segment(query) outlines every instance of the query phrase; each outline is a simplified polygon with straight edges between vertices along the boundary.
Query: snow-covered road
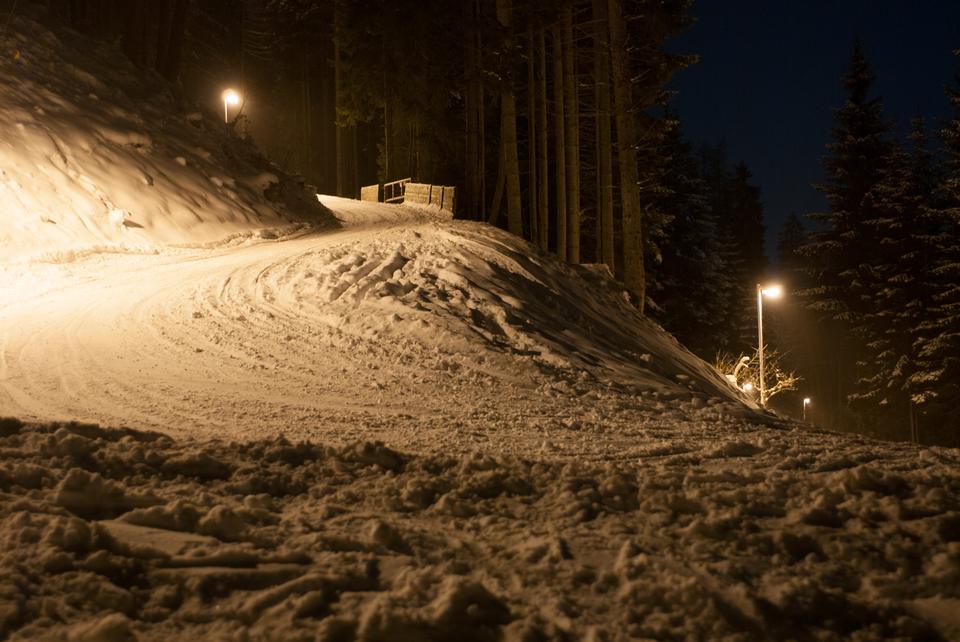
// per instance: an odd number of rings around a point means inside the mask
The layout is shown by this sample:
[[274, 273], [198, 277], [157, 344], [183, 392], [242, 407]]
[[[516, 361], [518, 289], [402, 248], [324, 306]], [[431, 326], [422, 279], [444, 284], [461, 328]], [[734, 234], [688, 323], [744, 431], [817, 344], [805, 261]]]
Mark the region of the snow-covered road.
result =
[[[420, 210], [361, 205], [340, 199], [330, 200], [346, 227], [281, 241], [260, 241], [235, 248], [170, 250], [156, 254], [99, 254], [75, 263], [8, 268], [0, 294], [0, 414], [42, 420], [68, 419], [160, 430], [172, 434], [252, 439], [278, 435], [348, 442], [355, 439], [382, 439], [393, 446], [425, 452], [478, 446], [500, 452], [582, 455], [629, 451], [640, 429], [648, 437], [669, 429], [675, 413], [720, 408], [712, 414], [741, 415], [746, 411], [719, 389], [692, 392], [693, 383], [711, 379], [699, 363], [659, 336], [651, 346], [637, 345], [637, 339], [588, 330], [612, 314], [575, 273], [562, 283], [546, 283], [552, 272], [503, 244], [496, 231], [449, 222]], [[561, 289], [576, 302], [568, 309], [548, 310]], [[601, 380], [604, 372], [634, 386], [611, 386]], [[609, 435], [601, 444], [592, 435], [601, 429]], [[555, 320], [532, 325], [538, 314]]]

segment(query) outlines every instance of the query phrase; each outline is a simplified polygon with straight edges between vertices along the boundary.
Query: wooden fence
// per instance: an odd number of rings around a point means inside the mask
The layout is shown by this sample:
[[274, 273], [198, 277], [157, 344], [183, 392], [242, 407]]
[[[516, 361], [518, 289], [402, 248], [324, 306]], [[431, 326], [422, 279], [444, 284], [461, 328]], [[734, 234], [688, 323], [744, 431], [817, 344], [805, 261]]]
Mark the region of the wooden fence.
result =
[[[434, 205], [452, 213], [455, 212], [456, 200], [456, 188], [452, 186], [440, 186], [428, 184], [414, 183], [407, 179], [383, 184], [383, 202], [392, 203], [408, 202], [417, 204]], [[375, 202], [380, 200], [380, 185], [375, 185], [361, 187], [361, 200]]]

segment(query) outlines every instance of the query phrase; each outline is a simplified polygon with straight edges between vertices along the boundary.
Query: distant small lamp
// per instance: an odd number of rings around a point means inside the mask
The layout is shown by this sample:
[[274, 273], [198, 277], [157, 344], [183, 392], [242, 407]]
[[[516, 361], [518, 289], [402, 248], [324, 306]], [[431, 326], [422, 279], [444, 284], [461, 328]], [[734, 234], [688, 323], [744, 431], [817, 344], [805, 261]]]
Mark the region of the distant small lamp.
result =
[[753, 390], [753, 385], [751, 382], [747, 382], [742, 385], [742, 390], [747, 393], [751, 393]]
[[762, 313], [763, 296], [774, 300], [783, 296], [783, 289], [781, 285], [775, 284], [764, 286], [757, 284], [757, 312], [758, 334], [759, 379], [760, 392], [759, 395], [759, 403], [762, 408], [766, 406], [765, 368]]
[[228, 89], [223, 92], [222, 96], [224, 104], [224, 111], [225, 123], [229, 123], [229, 107], [239, 105], [240, 101], [240, 96], [234, 89]]
[[806, 421], [807, 409], [811, 402], [811, 398], [807, 397], [803, 399], [803, 421]]

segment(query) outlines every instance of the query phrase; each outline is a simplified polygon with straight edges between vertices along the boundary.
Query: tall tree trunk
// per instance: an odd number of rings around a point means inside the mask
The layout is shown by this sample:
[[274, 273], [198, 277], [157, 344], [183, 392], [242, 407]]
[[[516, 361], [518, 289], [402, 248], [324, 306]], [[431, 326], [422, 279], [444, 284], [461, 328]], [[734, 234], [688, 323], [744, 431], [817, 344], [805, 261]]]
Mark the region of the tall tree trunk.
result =
[[386, 92], [386, 80], [384, 80], [384, 86], [385, 90], [384, 94], [383, 115], [383, 162], [381, 182], [389, 182], [393, 179], [390, 174], [391, 168], [390, 160], [391, 144], [391, 133], [388, 104], [389, 104]]
[[[123, 5], [124, 17], [124, 32], [122, 40], [125, 54], [135, 65], [142, 67], [146, 65], [147, 57], [146, 8], [144, 0], [129, 0]], [[74, 16], [79, 12], [71, 11], [71, 15]]]
[[545, 251], [549, 249], [549, 174], [548, 129], [547, 78], [546, 31], [542, 28], [538, 31], [537, 42], [540, 74], [538, 80], [537, 129], [539, 133], [537, 154], [539, 165], [538, 177], [539, 181], [538, 211], [538, 236], [539, 246]]
[[537, 102], [534, 37], [534, 31], [532, 23], [528, 26], [527, 37], [527, 119], [529, 143], [528, 147], [529, 175], [528, 183], [530, 234], [531, 241], [539, 239], [538, 226], [538, 189], [538, 162], [536, 150], [538, 149], [538, 138], [541, 134], [537, 131]]
[[[504, 148], [504, 169], [506, 184], [508, 230], [515, 235], [523, 237], [523, 228], [517, 133], [516, 122], [516, 102], [510, 75], [502, 81], [501, 94], [501, 136]], [[497, 18], [501, 25], [509, 32], [512, 20], [512, 0], [497, 0]]]
[[562, 11], [563, 47], [563, 83], [565, 110], [566, 174], [568, 237], [567, 259], [573, 263], [580, 263], [580, 187], [579, 136], [579, 110], [575, 58], [575, 45], [573, 33], [573, 13], [571, 4], [567, 2]]
[[487, 222], [492, 225], [497, 225], [500, 217], [504, 190], [506, 182], [505, 178], [503, 152], [503, 144], [501, 140], [498, 150], [498, 173], [492, 203], [492, 207], [487, 218]]
[[634, 297], [637, 308], [643, 313], [645, 302], [645, 275], [642, 236], [643, 224], [640, 206], [639, 173], [637, 155], [637, 132], [634, 117], [630, 67], [627, 54], [626, 29], [621, 0], [608, 0], [612, 78], [614, 90], [623, 224], [623, 265], [624, 283]]
[[479, 119], [480, 85], [478, 77], [477, 22], [477, 0], [464, 0], [465, 40], [464, 61], [465, 65], [464, 72], [466, 84], [465, 91], [465, 127], [466, 131], [465, 150], [465, 180], [466, 194], [463, 200], [470, 218], [478, 218], [486, 215], [480, 210], [481, 191], [481, 177], [483, 170], [480, 160], [480, 149], [482, 145]]
[[352, 146], [352, 155], [351, 159], [352, 167], [351, 198], [358, 198], [360, 190], [359, 157], [358, 126], [355, 124], [349, 128]]
[[610, 88], [609, 84], [610, 74], [607, 0], [593, 0], [595, 34], [594, 38], [595, 52], [595, 80], [597, 112], [598, 170], [598, 205], [597, 210], [599, 251], [598, 259], [608, 266], [612, 274], [616, 272], [614, 246], [613, 178]]
[[172, 27], [164, 67], [159, 70], [161, 74], [169, 80], [175, 80], [180, 72], [183, 45], [189, 8], [189, 0], [174, 0]]
[[565, 141], [564, 94], [563, 80], [564, 76], [563, 61], [563, 40], [561, 27], [557, 24], [552, 30], [554, 69], [553, 77], [554, 85], [555, 125], [555, 154], [556, 196], [556, 251], [559, 258], [563, 260], [567, 259], [567, 226]]
[[302, 69], [302, 81], [301, 81], [304, 117], [304, 123], [303, 139], [305, 159], [303, 170], [304, 177], [309, 181], [312, 171], [312, 147], [313, 143], [312, 118], [313, 107], [312, 103], [310, 81], [309, 54], [309, 46], [305, 40], [303, 46]]
[[154, 59], [154, 68], [159, 71], [164, 67], [171, 35], [173, 14], [171, 0], [154, 0], [156, 10], [158, 34]]
[[336, 181], [336, 194], [341, 197], [345, 195], [345, 160], [343, 136], [343, 129], [340, 122], [339, 113], [341, 102], [341, 94], [342, 68], [339, 29], [339, 14], [336, 3], [334, 3], [334, 36], [333, 40], [334, 54], [334, 110]]

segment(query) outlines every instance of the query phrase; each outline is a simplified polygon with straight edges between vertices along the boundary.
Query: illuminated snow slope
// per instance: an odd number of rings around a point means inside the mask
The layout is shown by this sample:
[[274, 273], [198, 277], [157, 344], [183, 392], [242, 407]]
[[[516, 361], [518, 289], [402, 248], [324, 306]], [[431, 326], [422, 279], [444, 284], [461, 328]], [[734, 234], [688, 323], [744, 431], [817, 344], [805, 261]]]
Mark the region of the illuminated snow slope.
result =
[[316, 222], [319, 214], [306, 211], [294, 216], [281, 198], [292, 199], [288, 181], [247, 145], [235, 139], [213, 115], [183, 110], [156, 76], [145, 78], [124, 61], [116, 48], [68, 34], [58, 36], [28, 20], [17, 17], [0, 36], [0, 191], [0, 255], [4, 260], [42, 255], [49, 260], [60, 260], [91, 249], [110, 248], [116, 251], [152, 251], [159, 244], [191, 244], [214, 243], [268, 229], [271, 236], [304, 222]]
[[282, 433], [294, 438], [379, 437], [398, 447], [434, 450], [465, 444], [488, 444], [501, 452], [628, 453], [636, 432], [673, 431], [678, 421], [733, 421], [753, 414], [719, 377], [654, 324], [638, 316], [612, 281], [585, 268], [568, 266], [505, 233], [485, 225], [449, 221], [440, 211], [327, 198], [323, 204], [344, 221], [342, 229], [232, 248], [168, 250], [151, 256], [102, 254], [71, 264], [36, 264], [7, 268], [0, 295], [0, 414], [37, 419], [76, 419], [196, 435], [254, 439]]

